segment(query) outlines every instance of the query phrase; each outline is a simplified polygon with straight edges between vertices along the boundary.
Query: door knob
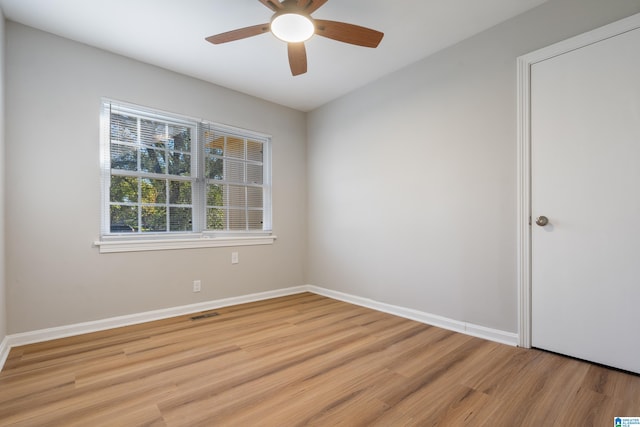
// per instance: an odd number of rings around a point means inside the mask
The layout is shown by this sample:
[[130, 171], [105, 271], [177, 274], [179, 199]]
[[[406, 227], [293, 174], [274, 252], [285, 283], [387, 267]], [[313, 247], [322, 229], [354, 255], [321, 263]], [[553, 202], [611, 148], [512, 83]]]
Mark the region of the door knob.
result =
[[538, 226], [542, 226], [542, 227], [546, 226], [549, 222], [548, 218], [545, 216], [539, 216], [535, 221]]

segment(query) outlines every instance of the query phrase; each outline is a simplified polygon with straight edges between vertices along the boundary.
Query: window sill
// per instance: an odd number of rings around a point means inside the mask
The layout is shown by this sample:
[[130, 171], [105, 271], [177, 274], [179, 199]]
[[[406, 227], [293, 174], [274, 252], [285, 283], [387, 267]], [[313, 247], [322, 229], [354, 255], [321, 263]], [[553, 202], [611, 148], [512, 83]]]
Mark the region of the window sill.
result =
[[267, 245], [273, 244], [277, 237], [272, 235], [256, 235], [257, 236], [211, 237], [197, 237], [172, 239], [108, 240], [106, 239], [94, 242], [94, 245], [98, 247], [100, 253], [134, 252], [145, 251], [188, 249], [223, 247], [244, 246]]

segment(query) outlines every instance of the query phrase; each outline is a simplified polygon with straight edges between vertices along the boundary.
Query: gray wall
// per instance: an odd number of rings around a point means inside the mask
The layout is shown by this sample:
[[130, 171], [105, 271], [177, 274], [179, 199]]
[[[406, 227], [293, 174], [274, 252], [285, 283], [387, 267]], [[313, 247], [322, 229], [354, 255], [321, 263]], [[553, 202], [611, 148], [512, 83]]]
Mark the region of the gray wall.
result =
[[516, 237], [516, 57], [640, 11], [640, 0], [554, 0], [397, 72], [308, 114], [309, 282], [319, 286], [509, 332], [517, 331]]
[[7, 319], [6, 312], [7, 307], [6, 300], [6, 285], [5, 262], [5, 133], [4, 129], [5, 111], [4, 97], [5, 87], [4, 71], [5, 67], [5, 25], [4, 16], [0, 8], [0, 342], [4, 339], [7, 334], [7, 327], [6, 323]]
[[[8, 333], [16, 333], [300, 285], [305, 284], [306, 242], [306, 172], [305, 117], [303, 113], [58, 37], [8, 21], [6, 27], [6, 124], [6, 167], [8, 187], [6, 192]], [[199, 249], [112, 254], [100, 254], [92, 244], [98, 237], [100, 226], [99, 113], [102, 96], [271, 134], [273, 138], [273, 229], [278, 238], [274, 245], [252, 247]], [[202, 280], [202, 293], [191, 293], [191, 284], [194, 279]], [[231, 250], [239, 250], [240, 264], [231, 266]]]

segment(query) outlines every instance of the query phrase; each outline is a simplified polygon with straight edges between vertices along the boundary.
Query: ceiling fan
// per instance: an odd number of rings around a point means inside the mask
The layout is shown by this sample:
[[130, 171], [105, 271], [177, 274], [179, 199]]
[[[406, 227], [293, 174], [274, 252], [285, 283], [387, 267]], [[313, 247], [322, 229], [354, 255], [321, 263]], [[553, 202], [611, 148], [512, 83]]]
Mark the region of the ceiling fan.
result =
[[382, 32], [352, 24], [328, 20], [314, 19], [310, 15], [329, 0], [285, 0], [281, 2], [277, 0], [258, 0], [274, 12], [271, 22], [238, 29], [207, 37], [206, 40], [214, 44], [220, 44], [259, 35], [270, 31], [278, 38], [288, 43], [288, 57], [292, 75], [296, 76], [307, 72], [307, 57], [304, 42], [315, 34], [335, 40], [360, 46], [373, 48], [377, 47], [384, 35]]

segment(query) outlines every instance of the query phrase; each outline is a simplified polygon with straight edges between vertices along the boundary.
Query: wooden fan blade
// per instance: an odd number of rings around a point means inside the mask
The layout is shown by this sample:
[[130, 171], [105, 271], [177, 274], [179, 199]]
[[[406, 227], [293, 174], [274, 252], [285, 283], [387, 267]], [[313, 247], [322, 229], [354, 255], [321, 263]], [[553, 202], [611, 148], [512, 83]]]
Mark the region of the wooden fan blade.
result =
[[293, 76], [303, 74], [307, 72], [307, 58], [305, 46], [303, 42], [298, 43], [288, 43], [288, 54], [290, 66], [291, 71]]
[[[308, 3], [307, 6], [304, 10], [307, 14], [311, 14], [325, 4], [328, 0], [307, 0], [306, 2]], [[298, 4], [300, 7], [300, 4], [302, 0], [299, 0]]]
[[259, 0], [260, 2], [273, 11], [276, 11], [283, 8], [283, 5], [277, 0]]
[[364, 27], [346, 23], [334, 21], [314, 19], [316, 29], [315, 34], [335, 40], [360, 46], [374, 48], [378, 46], [384, 35], [384, 33]]
[[264, 33], [269, 31], [269, 23], [254, 26], [242, 28], [211, 36], [204, 39], [214, 44], [220, 44], [254, 36]]

